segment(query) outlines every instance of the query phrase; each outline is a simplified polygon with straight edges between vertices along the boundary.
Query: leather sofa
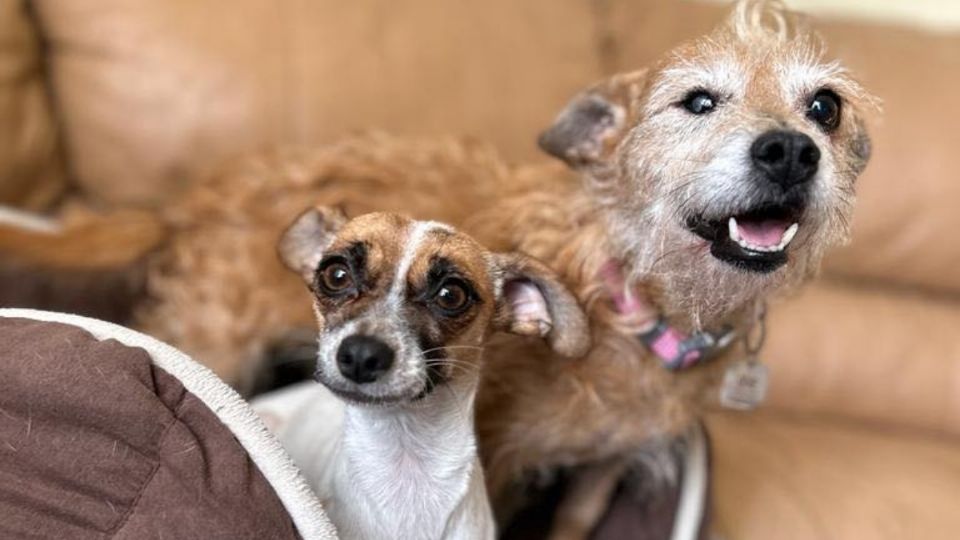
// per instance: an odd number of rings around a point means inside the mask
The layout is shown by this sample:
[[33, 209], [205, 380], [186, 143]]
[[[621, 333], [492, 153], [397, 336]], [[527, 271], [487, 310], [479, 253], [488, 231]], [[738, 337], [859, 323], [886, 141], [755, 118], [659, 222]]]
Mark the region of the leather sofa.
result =
[[[534, 138], [575, 91], [610, 73], [644, 65], [675, 42], [707, 31], [723, 13], [716, 5], [647, 0], [492, 0], [476, 2], [369, 0], [3, 0], [0, 4], [0, 202], [50, 212], [78, 198], [101, 208], [163, 205], [208, 168], [229, 156], [274, 145], [323, 143], [351, 131], [378, 128], [406, 135], [461, 134], [491, 141], [512, 161], [543, 160]], [[709, 418], [715, 453], [714, 519], [721, 536], [732, 539], [832, 539], [955, 538], [960, 527], [960, 378], [960, 185], [956, 172], [960, 35], [828, 19], [818, 23], [831, 47], [885, 103], [884, 116], [872, 125], [875, 155], [860, 184], [854, 243], [830, 255], [821, 280], [794, 297], [772, 306], [765, 358], [773, 374], [769, 400], [759, 412], [718, 413]]]

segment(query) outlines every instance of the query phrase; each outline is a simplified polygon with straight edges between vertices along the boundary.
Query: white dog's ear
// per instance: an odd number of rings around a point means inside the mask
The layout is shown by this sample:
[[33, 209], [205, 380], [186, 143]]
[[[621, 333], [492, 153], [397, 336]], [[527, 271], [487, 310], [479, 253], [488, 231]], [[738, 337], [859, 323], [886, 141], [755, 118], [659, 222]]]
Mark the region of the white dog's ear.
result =
[[636, 106], [643, 88], [647, 73], [646, 69], [617, 75], [590, 88], [574, 97], [555, 119], [551, 127], [541, 134], [538, 141], [540, 147], [547, 153], [564, 161], [572, 167], [579, 168], [604, 162], [609, 158], [635, 119]]
[[300, 275], [308, 284], [312, 284], [317, 266], [322, 258], [323, 252], [330, 244], [339, 229], [348, 220], [340, 208], [320, 206], [311, 208], [302, 213], [286, 230], [281, 237], [278, 246], [278, 252], [281, 260], [289, 268]]
[[495, 324], [497, 329], [522, 335], [543, 337], [557, 353], [569, 357], [583, 356], [590, 348], [590, 336], [588, 319], [574, 295], [563, 285], [552, 271], [540, 262], [521, 254], [496, 254], [497, 267], [502, 279], [502, 286], [499, 294]]

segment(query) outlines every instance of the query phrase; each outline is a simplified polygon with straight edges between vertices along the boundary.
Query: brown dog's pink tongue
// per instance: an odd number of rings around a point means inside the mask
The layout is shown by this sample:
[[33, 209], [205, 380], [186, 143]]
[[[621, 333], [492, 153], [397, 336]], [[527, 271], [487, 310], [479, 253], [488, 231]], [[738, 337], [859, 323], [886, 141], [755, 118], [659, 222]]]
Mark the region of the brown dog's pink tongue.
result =
[[747, 242], [755, 246], [766, 247], [773, 247], [779, 245], [786, 231], [791, 223], [775, 220], [753, 221], [738, 221], [737, 226], [740, 237]]

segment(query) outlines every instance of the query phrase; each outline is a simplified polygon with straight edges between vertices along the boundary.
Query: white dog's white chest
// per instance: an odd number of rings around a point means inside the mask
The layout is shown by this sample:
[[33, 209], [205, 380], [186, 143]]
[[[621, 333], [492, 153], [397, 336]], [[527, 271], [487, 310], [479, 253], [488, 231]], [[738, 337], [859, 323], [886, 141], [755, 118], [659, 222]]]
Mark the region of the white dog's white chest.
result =
[[442, 408], [403, 412], [348, 406], [320, 385], [308, 383], [256, 400], [255, 407], [268, 421], [321, 500], [342, 538], [433, 540], [451, 538], [493, 538], [494, 528], [473, 433], [472, 408], [458, 402], [456, 411]]

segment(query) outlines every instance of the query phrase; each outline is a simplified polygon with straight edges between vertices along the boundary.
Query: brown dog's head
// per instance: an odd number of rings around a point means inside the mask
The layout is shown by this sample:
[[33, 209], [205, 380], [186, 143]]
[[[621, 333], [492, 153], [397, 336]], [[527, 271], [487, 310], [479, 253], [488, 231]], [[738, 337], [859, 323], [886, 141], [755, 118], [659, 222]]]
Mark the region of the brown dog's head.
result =
[[862, 114], [875, 103], [838, 63], [824, 61], [821, 43], [776, 2], [740, 1], [729, 20], [710, 35], [672, 50], [653, 68], [616, 76], [577, 96], [539, 140], [543, 149], [585, 173], [592, 191], [604, 207], [613, 240], [636, 276], [659, 281], [671, 307], [693, 315], [695, 322], [705, 323], [781, 286], [801, 281], [817, 269], [825, 248], [847, 239], [856, 181], [871, 154]]
[[493, 254], [465, 235], [442, 223], [415, 221], [392, 214], [367, 214], [348, 221], [338, 210], [323, 207], [307, 210], [284, 234], [278, 247], [283, 262], [303, 277], [312, 292], [320, 330], [320, 343], [316, 377], [333, 392], [352, 402], [401, 405], [420, 400], [441, 385], [457, 381], [476, 382], [483, 343], [492, 330], [544, 337], [558, 353], [568, 356], [581, 356], [589, 345], [587, 321], [576, 300], [542, 264], [520, 254]]

